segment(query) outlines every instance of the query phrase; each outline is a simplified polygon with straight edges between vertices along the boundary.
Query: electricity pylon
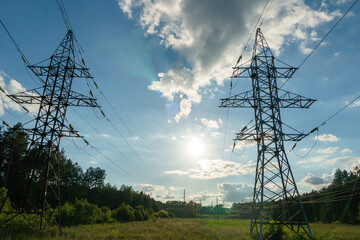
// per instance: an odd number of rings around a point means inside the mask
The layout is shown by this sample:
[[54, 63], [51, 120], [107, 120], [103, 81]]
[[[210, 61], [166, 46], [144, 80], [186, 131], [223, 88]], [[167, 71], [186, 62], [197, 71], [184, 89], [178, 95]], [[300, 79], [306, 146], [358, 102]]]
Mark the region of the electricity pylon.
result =
[[[251, 127], [245, 126], [236, 136], [235, 141], [244, 141], [255, 140], [257, 144], [257, 163], [256, 167], [252, 209], [252, 217], [250, 229], [252, 235], [256, 235], [258, 239], [263, 239], [265, 226], [271, 224], [277, 226], [278, 231], [286, 230], [294, 233], [304, 239], [313, 239], [304, 209], [284, 147], [284, 141], [296, 141], [303, 138], [304, 134], [298, 133], [284, 133], [280, 112], [280, 108], [308, 108], [316, 101], [278, 88], [276, 79], [285, 78], [291, 78], [297, 69], [276, 60], [271, 51], [259, 27], [256, 34], [250, 66], [235, 66], [232, 78], [246, 78], [252, 80], [252, 90], [235, 95], [221, 100], [221, 107], [244, 108], [253, 108], [255, 115], [255, 125]], [[275, 240], [277, 231], [266, 238]]]
[[[85, 65], [85, 61], [79, 58], [74, 43], [75, 39], [72, 30], [69, 30], [63, 40], [50, 58], [37, 65], [28, 65], [29, 69], [41, 80], [43, 86], [39, 88], [17, 94], [7, 95], [14, 101], [22, 106], [32, 104], [39, 106], [35, 120], [34, 128], [24, 129], [28, 136], [30, 142], [25, 156], [24, 157], [25, 161], [32, 160], [33, 164], [31, 171], [25, 174], [29, 182], [27, 186], [23, 186], [23, 193], [20, 194], [22, 201], [16, 205], [11, 197], [16, 190], [14, 186], [17, 186], [16, 181], [8, 182], [7, 186], [8, 190], [8, 194], [5, 200], [10, 202], [15, 211], [11, 212], [3, 212], [4, 202], [0, 204], [0, 212], [7, 214], [7, 218], [1, 220], [8, 221], [19, 215], [23, 215], [28, 222], [33, 225], [39, 225], [40, 230], [43, 226], [44, 220], [56, 225], [60, 226], [60, 182], [61, 178], [59, 152], [60, 154], [60, 142], [62, 137], [82, 137], [74, 129], [71, 124], [66, 124], [66, 115], [68, 106], [99, 107], [94, 96], [89, 97], [72, 90], [73, 79], [93, 79]], [[48, 65], [39, 65], [44, 63], [49, 60]], [[37, 195], [37, 190], [40, 190], [41, 196]], [[14, 176], [7, 176], [7, 179], [11, 178]], [[23, 60], [27, 63], [27, 61], [23, 56]], [[30, 215], [35, 216], [30, 219]], [[89, 95], [93, 95], [91, 91]], [[53, 216], [57, 215], [57, 219]]]

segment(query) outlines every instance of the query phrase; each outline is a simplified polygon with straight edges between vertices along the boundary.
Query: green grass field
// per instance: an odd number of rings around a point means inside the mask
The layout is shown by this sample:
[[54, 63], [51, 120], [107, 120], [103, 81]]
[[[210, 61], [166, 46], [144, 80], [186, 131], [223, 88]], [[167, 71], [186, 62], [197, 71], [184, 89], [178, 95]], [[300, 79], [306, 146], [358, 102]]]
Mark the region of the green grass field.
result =
[[[101, 224], [87, 225], [74, 227], [64, 228], [61, 234], [54, 231], [33, 234], [32, 236], [26, 235], [15, 235], [4, 238], [0, 238], [9, 240], [14, 239], [53, 239], [57, 240], [74, 239], [82, 239], [86, 240], [99, 239], [104, 239], [108, 240], [113, 239], [227, 239], [250, 239], [249, 234], [249, 220], [225, 219], [193, 219], [158, 219], [142, 222], [120, 223]], [[316, 240], [354, 239], [360, 239], [360, 226], [355, 226], [336, 224], [311, 224], [312, 231]]]

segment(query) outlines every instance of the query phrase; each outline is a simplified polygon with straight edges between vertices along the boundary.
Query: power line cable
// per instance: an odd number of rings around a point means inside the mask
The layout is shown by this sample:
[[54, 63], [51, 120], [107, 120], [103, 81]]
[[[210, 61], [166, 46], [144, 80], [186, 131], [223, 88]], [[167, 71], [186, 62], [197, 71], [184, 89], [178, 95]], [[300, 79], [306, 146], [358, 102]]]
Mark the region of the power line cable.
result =
[[[104, 112], [100, 109], [101, 113], [103, 114], [105, 118], [129, 147], [142, 162], [146, 165], [146, 164], [142, 158], [129, 143], [123, 136], [117, 128], [109, 118], [105, 116]], [[67, 15], [66, 10], [62, 1], [63, 0], [57, 0], [57, 2], [65, 24], [68, 29], [71, 30], [71, 25], [69, 19]], [[100, 93], [104, 96], [105, 99], [113, 109], [114, 111], [115, 109], [107, 98], [102, 92], [99, 88]], [[75, 41], [79, 48], [81, 50], [84, 52], [77, 40], [75, 37]], [[132, 133], [123, 120], [121, 118], [121, 120], [129, 131], [132, 135]], [[97, 89], [98, 87], [95, 81], [93, 79], [93, 81], [95, 85]], [[82, 59], [84, 66], [85, 64], [83, 57]], [[81, 56], [81, 52], [79, 50], [79, 52]]]
[[[356, 0], [350, 7], [342, 16], [333, 26], [328, 32], [318, 43], [312, 50], [305, 58], [300, 64], [297, 69], [301, 69], [300, 68], [308, 59], [321, 44], [335, 28], [342, 20], [350, 11], [357, 3], [360, 0]], [[281, 85], [280, 89], [281, 88], [288, 82], [290, 78], [289, 78]]]
[[[154, 181], [158, 181], [158, 184], [160, 181], [157, 179], [155, 179], [150, 176], [142, 169], [133, 161], [132, 162], [128, 156], [127, 156], [121, 151], [110, 141], [99, 132], [95, 127], [91, 125], [89, 121], [88, 121], [77, 112], [75, 111], [74, 110], [75, 114], [76, 114], [88, 125], [100, 136], [111, 146], [118, 152], [120, 153], [120, 155], [124, 157], [127, 161], [132, 163], [135, 167], [148, 177]], [[159, 183], [161, 184], [163, 183]]]
[[311, 130], [311, 131], [304, 135], [301, 139], [296, 142], [295, 143], [290, 151], [291, 151], [296, 147], [297, 143], [298, 143], [303, 140], [303, 139], [307, 137], [314, 132], [319, 130], [319, 128], [325, 125], [329, 121], [339, 114], [344, 110], [351, 105], [356, 101], [359, 99], [360, 99], [360, 95], [356, 97], [353, 100], [348, 103], [343, 107], [337, 111], [329, 117], [323, 122]]
[[[238, 59], [234, 68], [234, 71], [236, 71], [236, 69], [237, 65], [241, 62], [242, 58], [243, 55], [246, 50], [250, 40], [256, 29], [258, 24], [260, 21], [270, 1], [271, 0], [267, 0], [261, 13], [253, 28], [241, 53]], [[226, 140], [227, 130], [229, 113], [229, 109], [227, 109], [226, 117], [225, 128], [224, 138], [222, 150], [222, 159], [224, 159], [224, 155]], [[232, 80], [232, 76], [230, 86], [229, 96], [231, 95], [231, 91], [233, 87]], [[239, 80], [237, 80], [234, 87], [236, 86]], [[263, 22], [266, 16], [266, 15], [265, 15], [261, 23]], [[232, 156], [233, 155], [230, 155], [230, 159]], [[265, 13], [267, 14], [267, 12]], [[234, 76], [234, 73], [233, 74]]]

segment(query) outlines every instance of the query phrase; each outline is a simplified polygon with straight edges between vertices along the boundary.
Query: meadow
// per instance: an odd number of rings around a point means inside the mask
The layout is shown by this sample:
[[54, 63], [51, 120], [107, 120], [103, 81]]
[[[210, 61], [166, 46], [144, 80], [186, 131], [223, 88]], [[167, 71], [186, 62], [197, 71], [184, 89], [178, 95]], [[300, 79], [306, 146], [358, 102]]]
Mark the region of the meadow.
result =
[[[40, 233], [28, 234], [18, 234], [0, 238], [8, 240], [17, 239], [28, 239], [32, 240], [41, 239], [53, 239], [57, 240], [74, 239], [94, 240], [97, 239], [156, 239], [225, 239], [251, 239], [249, 236], [249, 220], [229, 219], [188, 219], [174, 218], [172, 219], [151, 219], [147, 221], [123, 223], [112, 223], [85, 225], [80, 226], [63, 228], [62, 233], [52, 230]], [[319, 240], [350, 240], [360, 239], [360, 226], [337, 224], [311, 224], [311, 228], [314, 235], [314, 239]]]

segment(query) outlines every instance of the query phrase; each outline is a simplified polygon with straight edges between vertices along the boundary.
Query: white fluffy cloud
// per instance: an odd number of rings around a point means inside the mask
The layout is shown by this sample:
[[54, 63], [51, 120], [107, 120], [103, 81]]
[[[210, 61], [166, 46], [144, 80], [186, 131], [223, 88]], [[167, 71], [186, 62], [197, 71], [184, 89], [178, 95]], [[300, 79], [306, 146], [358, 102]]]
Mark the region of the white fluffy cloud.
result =
[[218, 189], [220, 189], [222, 194], [223, 194], [223, 200], [226, 202], [241, 202], [242, 200], [246, 201], [251, 199], [253, 192], [253, 186], [247, 185], [249, 184], [237, 183], [221, 183], [223, 184], [218, 184]]
[[354, 151], [348, 148], [345, 148], [342, 150], [341, 151], [342, 154], [351, 153]]
[[[349, 107], [351, 108], [358, 107], [360, 106], [360, 100], [358, 100], [354, 101]], [[345, 102], [347, 104], [350, 102]]]
[[[26, 89], [22, 87], [20, 83], [15, 80], [10, 78], [6, 73], [0, 70], [0, 86], [3, 90], [9, 94], [25, 91]], [[2, 92], [0, 92], [0, 115], [3, 115], [4, 113], [5, 108], [8, 109], [19, 112], [23, 111], [22, 110], [21, 106], [15, 103]]]
[[332, 154], [336, 152], [339, 148], [337, 147], [329, 147], [325, 149], [320, 149], [316, 151], [319, 153], [328, 154]]
[[[200, 121], [202, 125], [203, 125], [208, 128], [213, 129], [219, 129], [222, 124], [222, 120], [219, 118], [217, 121], [215, 118], [215, 120], [203, 118], [197, 119], [199, 118], [195, 118], [195, 121]], [[199, 127], [201, 127], [200, 125]]]
[[324, 135], [320, 135], [317, 137], [318, 141], [329, 142], [335, 142], [339, 141], [339, 138], [332, 134], [322, 134]]
[[[182, 58], [186, 61], [186, 67], [182, 66], [169, 69], [166, 73], [159, 73], [159, 80], [154, 82], [149, 86], [150, 90], [161, 91], [163, 97], [172, 102], [176, 96], [180, 101], [180, 111], [175, 117], [176, 122], [190, 114], [192, 103], [197, 103], [201, 101], [201, 87], [207, 86], [213, 81], [222, 84], [223, 80], [227, 78], [231, 71], [231, 67], [238, 57], [264, 5], [264, 1], [256, 0], [245, 0], [241, 1], [235, 0], [222, 1], [214, 0], [203, 1], [189, 0], [118, 0], [119, 6], [128, 17], [139, 23], [146, 34], [154, 35], [158, 37], [161, 44], [174, 50]], [[340, 13], [336, 11], [330, 12], [324, 4], [320, 9], [314, 9], [307, 5], [305, 1], [291, 0], [284, 1], [274, 0], [263, 25], [264, 33], [268, 42], [275, 54], [279, 54], [283, 45], [298, 42], [300, 51], [305, 53], [309, 52], [308, 44], [318, 39], [315, 28], [333, 19]]]
[[[151, 195], [149, 196], [154, 197], [156, 196], [160, 193], [163, 193], [165, 188], [164, 186], [149, 184], [137, 184], [134, 186], [140, 189], [140, 190], [146, 194]], [[168, 193], [167, 191], [166, 194]]]
[[198, 166], [197, 168], [192, 168], [185, 170], [181, 170], [165, 171], [165, 175], [166, 174], [186, 175], [192, 178], [199, 179], [209, 179], [222, 178], [230, 176], [239, 175], [244, 175], [253, 173], [255, 169], [255, 164], [251, 163], [244, 165], [234, 162], [230, 161], [218, 160], [201, 160], [197, 162]]
[[330, 184], [334, 176], [334, 171], [330, 174], [323, 173], [321, 177], [318, 177], [310, 173], [301, 180], [300, 184], [306, 185], [311, 187], [317, 189], [321, 188]]

